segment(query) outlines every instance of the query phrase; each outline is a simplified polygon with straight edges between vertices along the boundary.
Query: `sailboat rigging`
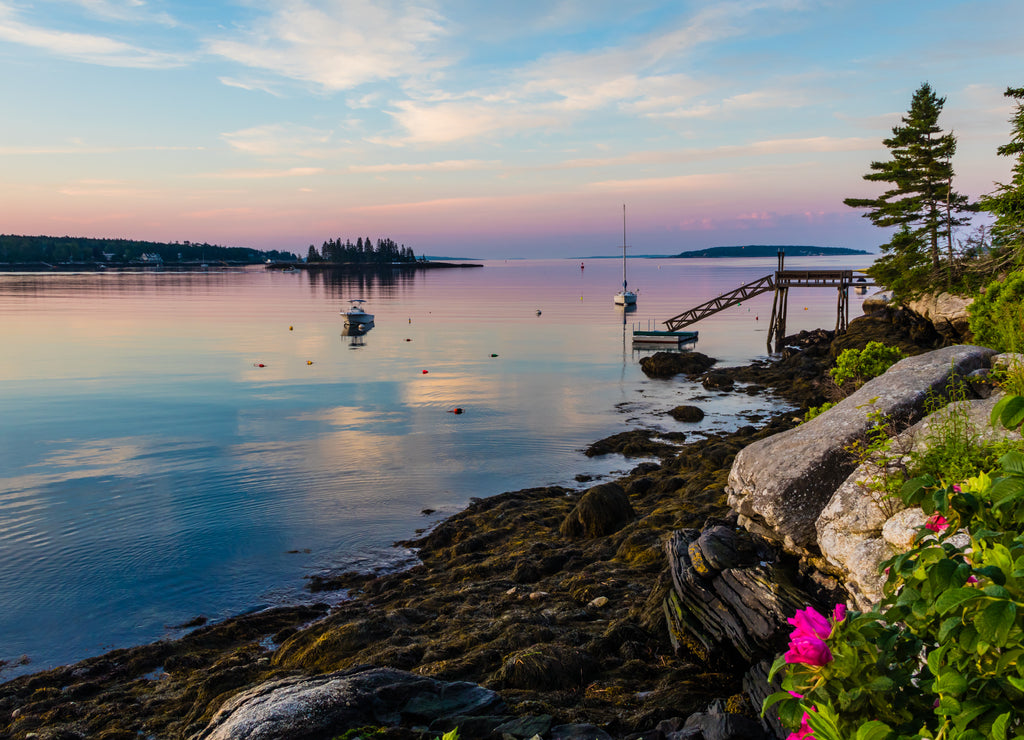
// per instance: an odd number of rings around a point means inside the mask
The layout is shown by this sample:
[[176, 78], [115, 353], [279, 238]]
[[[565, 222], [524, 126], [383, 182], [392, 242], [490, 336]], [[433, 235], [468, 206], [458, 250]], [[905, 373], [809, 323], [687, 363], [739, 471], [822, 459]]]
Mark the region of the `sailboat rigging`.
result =
[[623, 204], [623, 218], [622, 271], [622, 290], [615, 294], [614, 301], [615, 305], [628, 306], [636, 306], [637, 294], [633, 291], [628, 290], [626, 274], [626, 208]]

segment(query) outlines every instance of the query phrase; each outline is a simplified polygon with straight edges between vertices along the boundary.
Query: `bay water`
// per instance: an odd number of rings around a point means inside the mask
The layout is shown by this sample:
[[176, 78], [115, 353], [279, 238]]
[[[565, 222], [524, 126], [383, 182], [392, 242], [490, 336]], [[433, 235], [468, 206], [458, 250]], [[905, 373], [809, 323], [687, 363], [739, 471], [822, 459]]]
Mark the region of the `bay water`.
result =
[[[643, 375], [629, 333], [647, 327], [775, 270], [775, 259], [632, 259], [629, 288], [639, 290], [638, 309], [628, 313], [611, 302], [621, 283], [621, 263], [615, 259], [482, 261], [482, 267], [386, 273], [285, 272], [257, 267], [190, 272], [0, 273], [0, 660], [8, 661], [0, 680], [124, 647], [184, 634], [181, 625], [199, 616], [212, 621], [264, 607], [325, 598], [304, 590], [309, 574], [404, 567], [415, 554], [394, 545], [463, 508], [471, 499], [533, 486], [562, 485], [576, 489], [629, 470], [638, 461], [582, 454], [588, 443], [636, 426], [689, 434], [735, 428], [780, 405], [769, 396], [711, 392], [681, 379], [653, 380]], [[700, 322], [697, 349], [731, 366], [765, 356], [770, 292]], [[791, 290], [788, 331], [835, 326], [835, 290]], [[363, 336], [345, 336], [341, 312], [353, 298], [363, 299], [376, 324]], [[864, 268], [870, 257], [789, 258], [789, 269]], [[708, 415], [698, 425], [675, 422], [664, 412], [683, 403], [697, 403]], [[851, 296], [853, 316], [859, 313], [859, 296]]]

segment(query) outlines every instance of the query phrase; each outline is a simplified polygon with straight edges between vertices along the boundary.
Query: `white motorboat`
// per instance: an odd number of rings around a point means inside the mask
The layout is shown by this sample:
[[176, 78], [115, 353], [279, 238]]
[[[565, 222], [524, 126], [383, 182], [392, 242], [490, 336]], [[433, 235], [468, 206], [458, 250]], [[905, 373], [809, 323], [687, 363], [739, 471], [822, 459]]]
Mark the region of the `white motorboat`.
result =
[[363, 299], [349, 299], [351, 306], [348, 310], [342, 310], [342, 314], [345, 318], [346, 325], [360, 325], [369, 324], [374, 321], [374, 316], [364, 310], [363, 305], [366, 301]]
[[626, 275], [626, 234], [625, 211], [625, 205], [623, 205], [623, 243], [622, 248], [623, 252], [622, 259], [622, 273], [623, 277], [622, 284], [622, 290], [615, 294], [614, 299], [614, 304], [628, 307], [636, 305], [637, 295], [634, 291], [628, 290]]

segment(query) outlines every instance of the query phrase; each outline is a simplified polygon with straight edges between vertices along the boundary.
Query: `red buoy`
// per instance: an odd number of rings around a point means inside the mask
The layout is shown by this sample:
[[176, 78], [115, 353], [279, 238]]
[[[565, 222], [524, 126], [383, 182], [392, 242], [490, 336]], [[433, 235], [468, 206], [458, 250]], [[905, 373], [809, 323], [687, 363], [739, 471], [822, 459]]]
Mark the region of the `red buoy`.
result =
[[423, 370], [422, 371], [423, 374], [427, 374], [428, 372], [429, 371], [425, 369]]
[[460, 407], [457, 407], [450, 410], [448, 411], [451, 413], [457, 414], [461, 414], [465, 411]]

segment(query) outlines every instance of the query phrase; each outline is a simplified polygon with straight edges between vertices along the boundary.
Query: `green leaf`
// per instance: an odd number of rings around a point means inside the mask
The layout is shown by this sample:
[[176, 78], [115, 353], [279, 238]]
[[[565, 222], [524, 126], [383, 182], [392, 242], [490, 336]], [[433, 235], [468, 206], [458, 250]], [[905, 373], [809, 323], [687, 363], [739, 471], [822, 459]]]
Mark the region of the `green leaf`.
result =
[[987, 605], [974, 619], [974, 623], [979, 633], [984, 640], [997, 646], [1002, 646], [1006, 644], [1009, 633], [1015, 622], [1016, 616], [1016, 605], [1010, 600], [997, 600]]
[[872, 720], [858, 727], [853, 740], [885, 740], [893, 734], [893, 730], [886, 724], [877, 720]]
[[990, 424], [994, 427], [1000, 422], [1003, 412], [1009, 402], [1014, 396], [1007, 395], [1000, 399], [998, 401], [994, 406], [990, 415]]
[[967, 679], [955, 671], [947, 668], [939, 677], [935, 683], [935, 690], [940, 693], [945, 694], [950, 694], [957, 697], [966, 691], [968, 684]]
[[775, 692], [765, 698], [762, 705], [761, 716], [764, 716], [768, 709], [775, 704], [784, 700], [789, 700], [795, 698], [787, 691], [778, 691], [780, 692]]
[[871, 691], [878, 692], [884, 692], [892, 690], [894, 683], [891, 678], [884, 676], [878, 676], [869, 683], [866, 688]]
[[1000, 413], [1000, 420], [1003, 426], [1008, 429], [1015, 429], [1024, 422], [1024, 397], [1020, 396], [1010, 396], [1000, 402], [1006, 401]]
[[935, 600], [935, 607], [939, 614], [944, 614], [952, 610], [973, 599], [979, 598], [980, 594], [977, 589], [965, 587], [959, 587], [944, 592]]
[[990, 737], [994, 740], [1006, 740], [1006, 734], [1011, 716], [1009, 711], [998, 716], [991, 726]]

